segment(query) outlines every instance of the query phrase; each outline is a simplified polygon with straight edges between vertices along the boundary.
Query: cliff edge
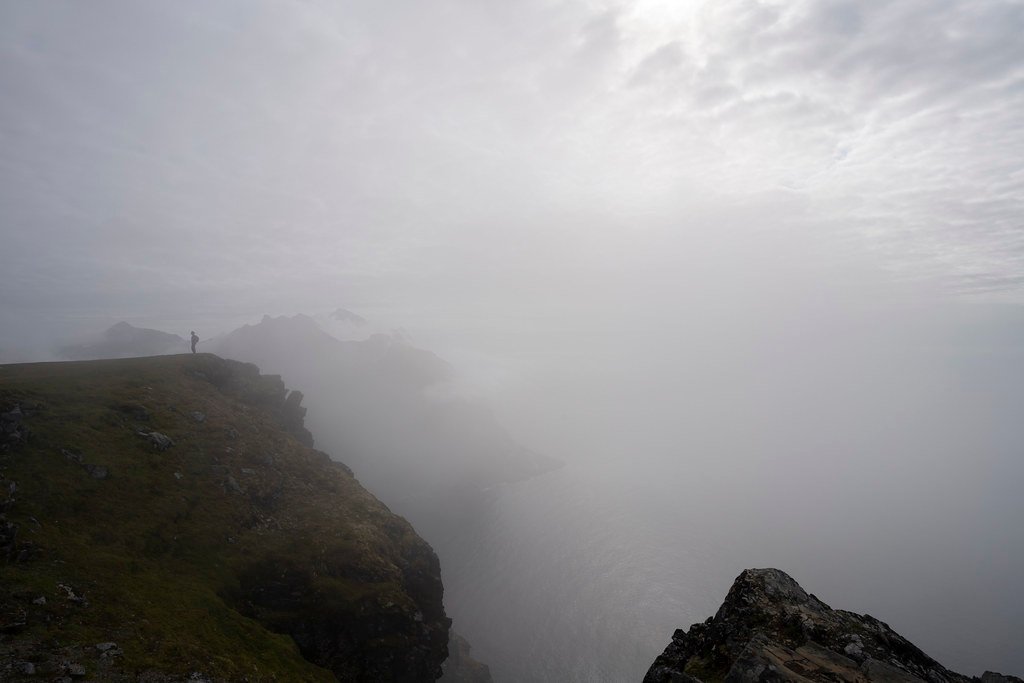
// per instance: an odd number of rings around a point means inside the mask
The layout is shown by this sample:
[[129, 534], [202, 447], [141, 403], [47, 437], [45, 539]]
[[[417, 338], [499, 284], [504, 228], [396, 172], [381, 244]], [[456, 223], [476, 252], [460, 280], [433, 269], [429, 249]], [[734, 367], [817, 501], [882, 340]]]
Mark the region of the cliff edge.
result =
[[[833, 609], [812, 594], [808, 594], [789, 575], [777, 569], [747, 569], [739, 575], [715, 616], [691, 626], [688, 631], [676, 630], [668, 647], [654, 662], [644, 679], [644, 683], [665, 683], [785, 681], [913, 682], [965, 683], [979, 680], [949, 671], [882, 622], [870, 616]], [[1024, 683], [1019, 678], [987, 672], [980, 680], [989, 683]]]
[[279, 377], [260, 375], [256, 366], [200, 354], [118, 360], [0, 366], [0, 676], [3, 680], [204, 681], [432, 681], [441, 675], [450, 621], [443, 612], [439, 564], [436, 555], [405, 520], [391, 513], [355, 480], [348, 468], [314, 449], [302, 422], [301, 394], [288, 392]]

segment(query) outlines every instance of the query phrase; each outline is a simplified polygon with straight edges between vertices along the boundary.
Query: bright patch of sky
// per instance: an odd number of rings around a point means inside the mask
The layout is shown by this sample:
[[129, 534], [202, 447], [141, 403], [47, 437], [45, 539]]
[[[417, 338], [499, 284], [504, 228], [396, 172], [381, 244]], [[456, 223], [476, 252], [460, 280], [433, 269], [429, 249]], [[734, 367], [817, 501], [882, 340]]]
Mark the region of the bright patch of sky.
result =
[[715, 272], [742, 278], [767, 251], [776, 260], [818, 259], [825, 279], [836, 262], [950, 294], [981, 294], [1019, 303], [1024, 283], [1024, 4], [1017, 0], [775, 1], [770, 0], [442, 2], [81, 2], [50, 1], [0, 4], [0, 268], [6, 274], [0, 304], [6, 322], [35, 315], [50, 319], [212, 320], [337, 306], [463, 316], [523, 304], [519, 290], [566, 291], [565, 301], [577, 302], [593, 289], [573, 284], [713, 261]]

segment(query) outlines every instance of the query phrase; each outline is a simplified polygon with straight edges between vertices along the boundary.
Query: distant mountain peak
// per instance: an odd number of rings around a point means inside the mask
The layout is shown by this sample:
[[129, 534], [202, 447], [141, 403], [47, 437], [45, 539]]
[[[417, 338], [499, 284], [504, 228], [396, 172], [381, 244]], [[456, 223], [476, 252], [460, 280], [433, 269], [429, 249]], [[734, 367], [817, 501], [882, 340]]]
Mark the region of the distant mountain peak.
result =
[[329, 317], [334, 320], [344, 322], [349, 322], [357, 326], [365, 325], [368, 321], [364, 318], [345, 308], [338, 308], [331, 313]]
[[133, 326], [125, 321], [121, 321], [108, 328], [88, 342], [65, 346], [59, 349], [59, 354], [65, 358], [75, 360], [148, 356], [187, 351], [187, 344], [183, 338], [177, 335], [158, 330]]

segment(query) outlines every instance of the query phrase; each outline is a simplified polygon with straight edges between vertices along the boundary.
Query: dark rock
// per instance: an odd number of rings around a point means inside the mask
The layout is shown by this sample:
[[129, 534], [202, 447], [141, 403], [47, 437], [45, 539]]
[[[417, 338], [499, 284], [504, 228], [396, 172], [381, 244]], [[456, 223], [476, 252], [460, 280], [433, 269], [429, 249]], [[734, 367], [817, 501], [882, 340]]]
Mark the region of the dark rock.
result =
[[173, 439], [161, 433], [155, 431], [151, 432], [139, 431], [138, 434], [143, 437], [147, 438], [156, 450], [165, 451], [174, 445]]
[[1016, 676], [1000, 674], [996, 672], [987, 671], [982, 674], [981, 679], [982, 683], [1024, 683], [1024, 680]]
[[83, 464], [83, 454], [81, 450], [69, 447], [60, 449], [60, 452], [70, 461], [79, 464]]
[[69, 662], [65, 664], [64, 669], [65, 673], [72, 678], [84, 678], [87, 674], [84, 665], [77, 663]]
[[7, 425], [20, 423], [23, 419], [24, 415], [19, 404], [9, 411], [0, 414], [0, 424], [4, 425], [4, 430], [7, 431]]
[[0, 614], [0, 633], [16, 633], [24, 629], [27, 624], [27, 613], [22, 609], [17, 609], [12, 611], [6, 611]]
[[[667, 648], [654, 662], [644, 679], [644, 683], [670, 683], [702, 681], [752, 682], [757, 681], [885, 681], [895, 683], [918, 681], [934, 683], [969, 683], [973, 679], [948, 670], [883, 623], [869, 616], [833, 609], [813, 595], [807, 593], [790, 577], [778, 569], [747, 569], [737, 578], [716, 615], [702, 623], [692, 625], [688, 631], [677, 630]], [[1018, 683], [1010, 680], [994, 679], [985, 683]]]
[[20, 674], [30, 676], [36, 674], [36, 669], [35, 665], [31, 662], [23, 662], [18, 665], [17, 669]]
[[194, 411], [189, 414], [193, 420], [198, 423], [203, 423], [206, 419], [206, 414], [200, 411]]
[[101, 652], [105, 652], [117, 648], [117, 644], [113, 642], [103, 642], [95, 645], [96, 649]]
[[451, 630], [448, 648], [449, 656], [442, 666], [444, 672], [438, 683], [494, 683], [488, 666], [470, 657], [471, 646], [466, 639]]
[[31, 434], [31, 430], [23, 421], [26, 415], [22, 410], [20, 403], [10, 410], [0, 414], [0, 445], [4, 446], [4, 450], [19, 446], [28, 442]]
[[63, 593], [65, 598], [70, 602], [85, 606], [89, 603], [84, 596], [80, 594], [72, 587], [66, 584], [61, 583], [57, 585], [58, 590]]
[[302, 391], [294, 390], [288, 394], [281, 408], [282, 421], [285, 428], [295, 436], [302, 444], [312, 447], [314, 442], [311, 432], [304, 425], [304, 419], [307, 409], [300, 405], [304, 397]]

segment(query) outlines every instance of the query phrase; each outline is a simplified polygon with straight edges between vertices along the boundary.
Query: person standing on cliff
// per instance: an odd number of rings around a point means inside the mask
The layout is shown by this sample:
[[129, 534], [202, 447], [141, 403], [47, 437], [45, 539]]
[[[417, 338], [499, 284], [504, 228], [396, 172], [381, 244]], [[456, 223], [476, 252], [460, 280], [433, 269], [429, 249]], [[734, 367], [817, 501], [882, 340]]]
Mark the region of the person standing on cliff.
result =
[[196, 346], [199, 341], [199, 337], [197, 335], [194, 330], [191, 333], [191, 350], [194, 355], [196, 352]]

